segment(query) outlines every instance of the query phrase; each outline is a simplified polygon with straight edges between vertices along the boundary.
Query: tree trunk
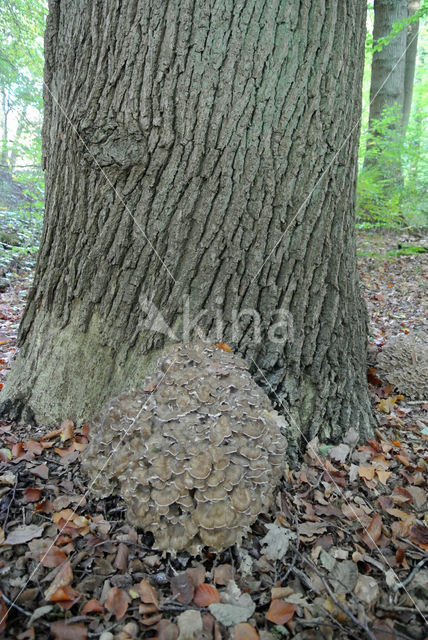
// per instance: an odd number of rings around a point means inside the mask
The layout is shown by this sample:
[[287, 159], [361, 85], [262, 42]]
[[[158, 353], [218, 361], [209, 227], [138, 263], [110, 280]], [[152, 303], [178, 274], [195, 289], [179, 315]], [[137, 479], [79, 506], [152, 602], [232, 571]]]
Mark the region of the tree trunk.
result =
[[8, 119], [9, 109], [7, 97], [7, 93], [4, 88], [2, 91], [2, 128], [3, 130], [2, 141], [1, 157], [0, 161], [3, 168], [8, 168]]
[[[404, 98], [405, 53], [406, 47], [406, 30], [402, 29], [390, 42], [379, 51], [375, 51], [373, 55], [370, 94], [370, 104], [369, 125], [371, 129], [373, 121], [381, 118], [386, 107], [392, 107], [396, 105], [402, 110]], [[407, 17], [407, 0], [374, 0], [374, 23], [373, 38], [375, 42], [391, 33], [394, 23]]]
[[[366, 382], [366, 311], [359, 292], [355, 253], [354, 206], [365, 28], [365, 3], [352, 0], [311, 2], [271, 0], [168, 2], [133, 0], [102, 3], [51, 0], [46, 35], [44, 162], [46, 170], [46, 217], [34, 283], [20, 330], [20, 351], [3, 393], [3, 411], [11, 417], [25, 408], [38, 422], [52, 424], [65, 417], [86, 421], [112, 395], [139, 383], [149, 369], [157, 349], [167, 341], [186, 339], [187, 314], [196, 319], [211, 341], [224, 340], [248, 359], [257, 378], [276, 402], [283, 402], [293, 416], [292, 429], [334, 440], [351, 426], [367, 434], [372, 420]], [[260, 340], [255, 334], [251, 314], [242, 315], [238, 331], [236, 314], [250, 309], [260, 313]], [[283, 340], [273, 335], [282, 312]]]
[[22, 112], [19, 118], [15, 136], [10, 154], [9, 160], [9, 164], [11, 173], [14, 173], [15, 167], [19, 153], [18, 151], [19, 145], [24, 129], [26, 117], [27, 107], [24, 107]]
[[[404, 86], [406, 55], [406, 30], [402, 29], [391, 41], [380, 50], [373, 53], [371, 73], [369, 123], [369, 129], [376, 138], [385, 138], [391, 142], [396, 141], [396, 150], [388, 152], [386, 162], [378, 150], [375, 155], [370, 153], [371, 146], [375, 143], [369, 139], [364, 166], [377, 165], [380, 170], [380, 175], [387, 180], [392, 178], [401, 180], [401, 159], [398, 151], [399, 143], [398, 139], [402, 133], [402, 121], [404, 98]], [[380, 39], [389, 35], [393, 28], [394, 23], [407, 17], [408, 0], [374, 0], [374, 17], [373, 38], [375, 45]], [[396, 116], [386, 130], [382, 127], [378, 129], [377, 122], [387, 115], [388, 109], [396, 108]]]
[[[410, 24], [407, 30], [404, 82], [403, 113], [403, 131], [406, 132], [410, 116], [412, 101], [418, 42], [419, 21]], [[414, 15], [420, 8], [420, 0], [408, 0], [408, 17]]]

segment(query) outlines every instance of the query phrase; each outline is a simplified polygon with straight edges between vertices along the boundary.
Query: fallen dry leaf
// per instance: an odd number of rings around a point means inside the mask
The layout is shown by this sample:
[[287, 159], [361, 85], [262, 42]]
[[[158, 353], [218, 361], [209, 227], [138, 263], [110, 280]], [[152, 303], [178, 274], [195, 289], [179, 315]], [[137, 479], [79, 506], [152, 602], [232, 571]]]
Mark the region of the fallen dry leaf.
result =
[[259, 640], [259, 635], [255, 628], [251, 624], [247, 623], [240, 623], [234, 627], [234, 640]]
[[29, 471], [38, 477], [45, 480], [48, 479], [49, 475], [49, 470], [46, 464], [44, 464], [44, 463], [37, 466], [32, 469]]
[[69, 419], [65, 419], [61, 424], [60, 429], [60, 438], [62, 442], [63, 442], [74, 437], [74, 425], [73, 421]]
[[234, 572], [233, 567], [229, 564], [223, 564], [214, 568], [214, 583], [221, 585], [226, 585], [229, 581], [234, 579]]
[[215, 344], [215, 347], [224, 351], [232, 353], [232, 351], [231, 347], [227, 344], [223, 342], [220, 342]]
[[36, 455], [40, 455], [43, 451], [43, 446], [38, 442], [34, 440], [29, 440], [23, 443], [23, 447], [26, 451], [30, 451]]
[[203, 630], [204, 636], [210, 639], [215, 640], [222, 640], [223, 637], [220, 631], [219, 625], [211, 613], [207, 613], [202, 616]]
[[416, 524], [410, 530], [410, 538], [412, 542], [413, 542], [428, 552], [428, 526], [424, 525]]
[[187, 610], [179, 615], [177, 618], [177, 622], [179, 630], [179, 640], [195, 640], [201, 637], [201, 633], [203, 628], [202, 618], [200, 612], [193, 610]]
[[73, 574], [71, 565], [70, 561], [66, 561], [63, 565], [48, 588], [45, 591], [45, 599], [49, 601], [51, 600], [52, 595], [56, 592], [58, 588], [66, 586], [71, 584], [73, 580]]
[[110, 612], [114, 614], [117, 620], [121, 620], [125, 615], [129, 605], [129, 597], [125, 591], [117, 587], [112, 587], [108, 592], [106, 598], [105, 604], [105, 608]]
[[82, 623], [72, 624], [68, 624], [62, 621], [57, 621], [52, 623], [50, 628], [51, 632], [56, 640], [86, 640], [87, 636], [87, 628]]
[[386, 485], [388, 480], [392, 477], [392, 472], [379, 469], [376, 469], [376, 474], [378, 478], [381, 483]]
[[41, 554], [40, 561], [43, 566], [49, 568], [53, 568], [59, 566], [67, 557], [64, 551], [55, 546], [50, 546], [46, 552]]
[[61, 448], [55, 447], [54, 450], [60, 457], [64, 457], [69, 455], [75, 451], [74, 443], [73, 445], [72, 443], [69, 447]]
[[[139, 612], [142, 616], [143, 615], [153, 614], [158, 612], [158, 608], [153, 604], [149, 604], [141, 603], [139, 606]], [[129, 592], [132, 597], [133, 591], [131, 594], [131, 589]]]
[[22, 525], [11, 531], [4, 542], [4, 544], [16, 545], [23, 544], [35, 538], [38, 538], [42, 536], [45, 526], [46, 525]]
[[386, 413], [390, 413], [393, 407], [397, 400], [397, 396], [389, 396], [389, 397], [381, 399], [381, 400], [377, 406], [376, 405], [377, 410]]
[[62, 607], [67, 610], [71, 608], [80, 598], [81, 594], [74, 589], [69, 585], [65, 585], [67, 586], [59, 587], [51, 596], [48, 601], [55, 602]]
[[39, 501], [42, 493], [42, 489], [36, 488], [26, 488], [23, 495], [23, 499], [25, 503], [37, 502]]
[[195, 588], [200, 584], [204, 582], [206, 574], [206, 570], [204, 566], [199, 566], [186, 569], [186, 573], [191, 580]]
[[157, 634], [158, 640], [177, 640], [179, 634], [179, 630], [176, 624], [173, 623], [168, 620], [162, 619], [157, 626]]
[[182, 604], [189, 604], [193, 599], [195, 588], [193, 582], [187, 572], [182, 572], [172, 577], [170, 583], [173, 596]]
[[85, 603], [85, 604], [82, 608], [81, 613], [82, 615], [86, 615], [92, 613], [97, 613], [104, 614], [105, 611], [103, 606], [99, 601], [95, 599], [92, 599]]
[[115, 568], [122, 572], [125, 572], [127, 568], [128, 552], [128, 546], [123, 543], [119, 543], [117, 553], [113, 565]]
[[157, 593], [154, 587], [149, 583], [147, 579], [142, 579], [137, 588], [139, 594], [142, 602], [148, 604], [153, 604], [159, 610], [159, 601]]
[[283, 600], [276, 599], [272, 600], [268, 611], [266, 614], [266, 619], [278, 625], [282, 625], [292, 619], [297, 608], [296, 605], [287, 602]]
[[362, 537], [367, 546], [371, 549], [377, 548], [377, 543], [382, 533], [382, 517], [377, 513], [372, 519], [370, 524], [365, 532]]
[[372, 465], [368, 465], [366, 466], [362, 466], [358, 467], [358, 473], [360, 477], [365, 478], [368, 480], [372, 480], [374, 477], [375, 473], [375, 469]]
[[5, 630], [8, 612], [8, 610], [4, 601], [2, 597], [2, 592], [0, 589], [0, 633], [1, 633]]
[[55, 513], [52, 516], [53, 521], [62, 532], [70, 533], [70, 529], [74, 529], [76, 533], [83, 536], [89, 532], [89, 519], [78, 514], [70, 509], [64, 509]]
[[9, 462], [12, 458], [12, 452], [10, 449], [6, 448], [0, 448], [0, 462]]
[[359, 575], [357, 583], [354, 592], [358, 599], [367, 605], [371, 606], [375, 603], [379, 596], [379, 588], [376, 578], [366, 575]]
[[198, 585], [194, 595], [193, 602], [199, 607], [207, 607], [211, 604], [220, 602], [220, 595], [216, 587], [206, 583]]
[[1, 475], [0, 478], [0, 484], [3, 485], [7, 485], [14, 486], [16, 481], [16, 475], [11, 472], [7, 471], [6, 473]]

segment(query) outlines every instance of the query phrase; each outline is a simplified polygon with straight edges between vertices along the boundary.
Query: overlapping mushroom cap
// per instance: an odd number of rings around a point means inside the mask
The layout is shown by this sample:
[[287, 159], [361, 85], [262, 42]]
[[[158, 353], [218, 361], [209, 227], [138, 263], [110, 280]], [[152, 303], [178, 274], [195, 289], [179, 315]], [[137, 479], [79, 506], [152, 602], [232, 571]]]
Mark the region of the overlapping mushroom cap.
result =
[[382, 375], [401, 392], [410, 398], [424, 400], [428, 394], [428, 332], [401, 334], [387, 342], [378, 356], [378, 366]]
[[83, 467], [91, 478], [90, 491], [100, 498], [119, 493], [128, 505], [127, 518], [130, 523], [153, 532], [157, 549], [168, 551], [186, 550], [196, 554], [202, 546], [207, 545], [219, 550], [240, 541], [259, 513], [269, 509], [275, 487], [285, 468], [286, 439], [279, 430], [287, 424], [273, 409], [268, 397], [253, 380], [244, 361], [231, 353], [201, 344], [186, 345], [178, 344], [163, 352], [154, 375], [145, 385], [145, 391], [133, 390], [120, 396], [108, 404], [94, 420], [91, 429], [91, 442], [84, 452]]

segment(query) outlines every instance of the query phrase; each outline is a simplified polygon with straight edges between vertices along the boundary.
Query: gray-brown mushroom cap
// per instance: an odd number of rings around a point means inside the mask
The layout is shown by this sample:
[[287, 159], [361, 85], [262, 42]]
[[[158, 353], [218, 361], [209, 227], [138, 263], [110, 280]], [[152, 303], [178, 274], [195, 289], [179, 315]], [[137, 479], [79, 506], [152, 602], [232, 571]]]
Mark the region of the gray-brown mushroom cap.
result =
[[428, 332], [421, 331], [420, 333], [401, 334], [391, 339], [387, 342], [378, 356], [378, 363], [379, 373], [400, 392], [412, 399], [423, 400], [428, 397]]
[[83, 453], [82, 466], [91, 478], [89, 488], [96, 496], [121, 495], [127, 504], [127, 520], [134, 525], [153, 532], [155, 541], [154, 546], [162, 550], [175, 552], [183, 550], [195, 553], [205, 544], [219, 550], [241, 541], [260, 512], [268, 510], [271, 504], [275, 487], [286, 467], [285, 455], [287, 443], [280, 430], [287, 424], [273, 409], [269, 399], [253, 380], [244, 361], [233, 354], [202, 344], [183, 345], [176, 344], [161, 353], [154, 375], [143, 385], [152, 392], [133, 390], [109, 402], [92, 423], [91, 442]]

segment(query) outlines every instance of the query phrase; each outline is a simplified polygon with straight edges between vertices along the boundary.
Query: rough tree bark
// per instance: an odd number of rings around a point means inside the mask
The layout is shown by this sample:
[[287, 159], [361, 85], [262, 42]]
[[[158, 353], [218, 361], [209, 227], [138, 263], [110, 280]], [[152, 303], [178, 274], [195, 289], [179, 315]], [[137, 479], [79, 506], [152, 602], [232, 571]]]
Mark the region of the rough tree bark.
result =
[[[276, 401], [284, 401], [294, 417], [294, 429], [334, 440], [351, 426], [367, 434], [372, 420], [365, 379], [366, 359], [366, 313], [359, 289], [355, 258], [354, 205], [365, 28], [365, 2], [226, 0], [133, 0], [99, 3], [88, 0], [51, 0], [46, 33], [44, 160], [46, 171], [46, 218], [34, 283], [20, 330], [20, 351], [3, 393], [3, 413], [16, 416], [24, 409], [42, 423], [51, 424], [67, 416], [77, 420], [90, 418], [108, 396], [139, 383], [165, 336], [148, 328], [151, 312], [156, 307], [179, 339], [186, 312], [185, 296], [193, 317], [205, 310], [199, 324], [214, 339], [229, 342], [252, 363], [254, 373]], [[239, 334], [233, 332], [234, 312], [250, 308], [261, 313], [261, 342], [254, 341], [249, 316], [243, 317]], [[283, 345], [270, 339], [279, 308], [290, 313], [294, 323]], [[220, 315], [224, 326], [216, 331]]]

